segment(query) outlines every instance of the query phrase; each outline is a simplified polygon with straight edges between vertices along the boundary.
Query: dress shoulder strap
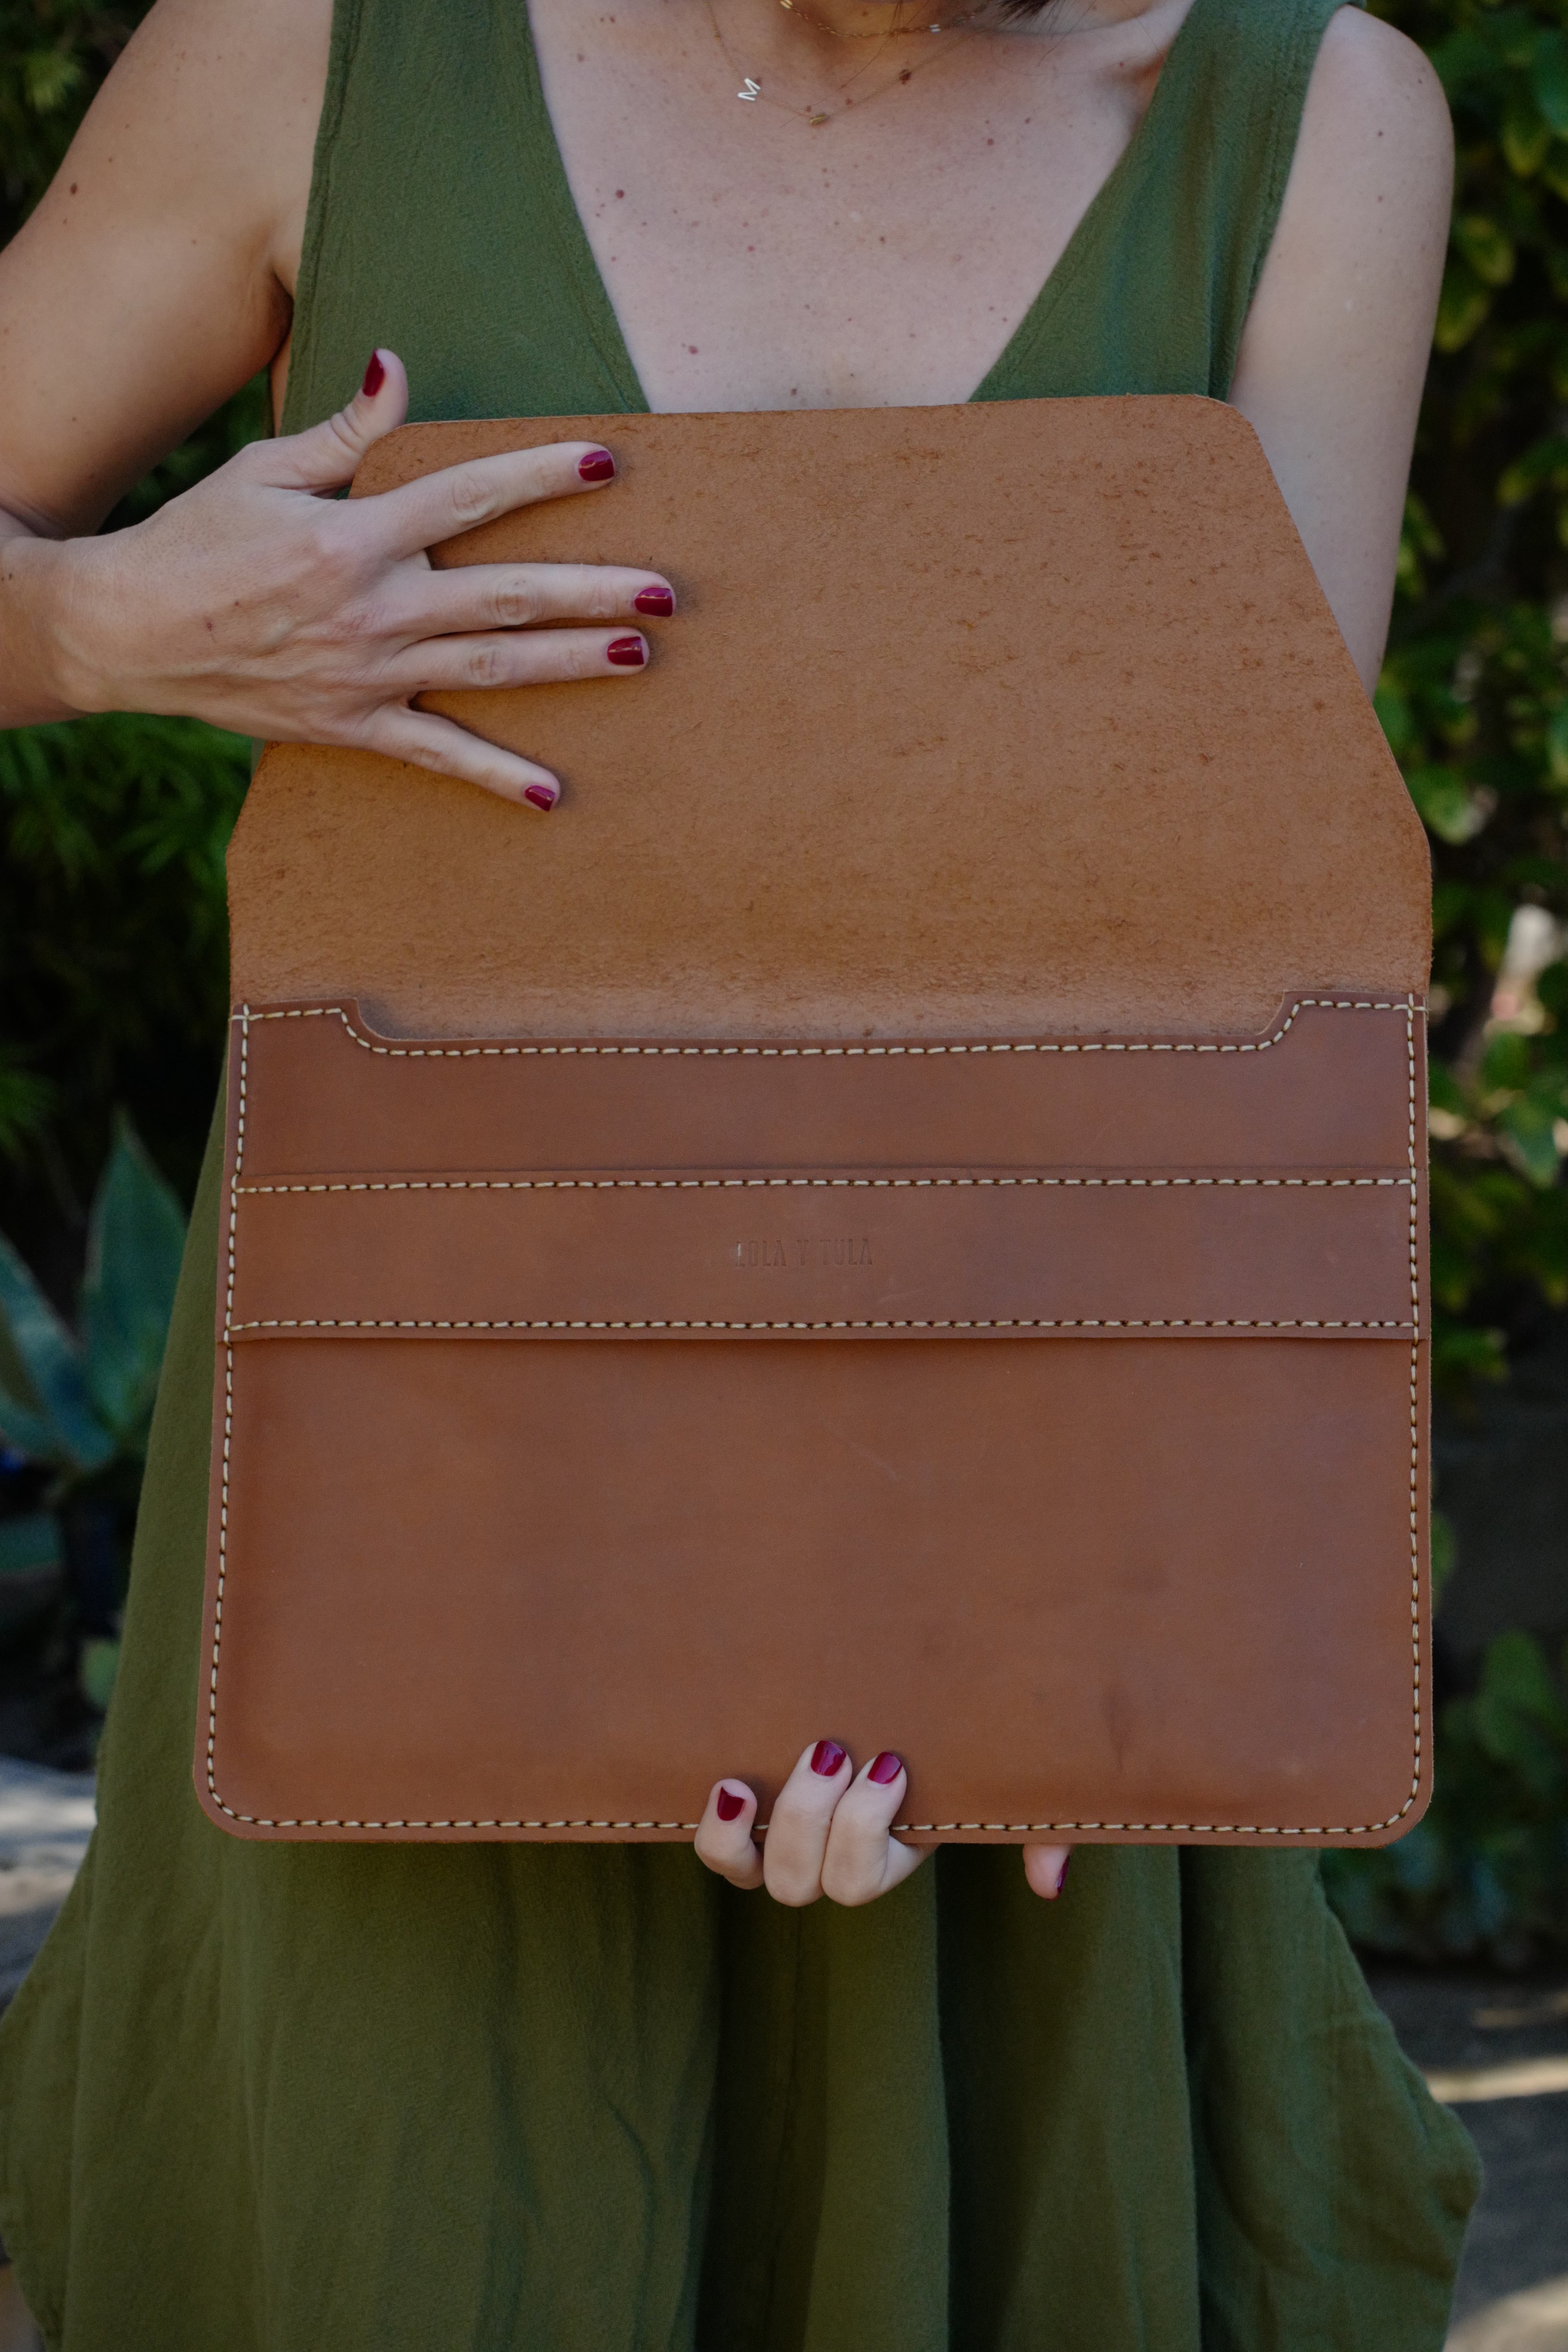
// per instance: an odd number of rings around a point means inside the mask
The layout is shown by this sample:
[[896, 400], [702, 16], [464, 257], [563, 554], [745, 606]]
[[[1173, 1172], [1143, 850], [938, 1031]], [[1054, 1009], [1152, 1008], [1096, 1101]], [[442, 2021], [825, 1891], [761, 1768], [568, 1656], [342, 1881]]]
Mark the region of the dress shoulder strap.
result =
[[374, 344], [395, 347], [409, 369], [411, 418], [605, 413], [645, 405], [569, 191], [543, 98], [522, 0], [335, 0], [327, 84], [316, 146], [292, 334], [284, 427], [294, 431], [331, 413], [352, 394]]
[[1245, 321], [1277, 226], [1313, 66], [1327, 26], [1346, 0], [1195, 0], [1173, 45], [1144, 121], [1117, 170], [1089, 210], [1030, 317], [982, 389], [982, 398], [1149, 393], [1194, 393], [1227, 398]]

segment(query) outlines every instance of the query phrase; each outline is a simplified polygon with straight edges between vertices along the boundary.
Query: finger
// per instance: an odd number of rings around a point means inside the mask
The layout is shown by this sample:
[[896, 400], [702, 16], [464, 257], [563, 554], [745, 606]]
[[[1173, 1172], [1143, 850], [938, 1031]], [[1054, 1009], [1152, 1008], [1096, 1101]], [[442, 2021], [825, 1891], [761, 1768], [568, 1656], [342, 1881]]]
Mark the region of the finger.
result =
[[1026, 1843], [1022, 1851], [1026, 1880], [1032, 1890], [1045, 1899], [1054, 1901], [1060, 1895], [1064, 1888], [1073, 1851], [1071, 1847]]
[[378, 346], [371, 354], [360, 390], [338, 414], [304, 432], [257, 443], [250, 461], [260, 479], [273, 486], [325, 492], [347, 486], [366, 452], [377, 441], [404, 422], [407, 407], [408, 391], [405, 372], [395, 353]]
[[648, 647], [640, 632], [586, 629], [563, 629], [428, 638], [395, 657], [378, 676], [388, 690], [403, 698], [428, 691], [467, 688], [492, 688], [635, 674], [647, 665]]
[[388, 704], [376, 713], [360, 740], [365, 748], [477, 785], [510, 802], [523, 803], [546, 814], [561, 797], [560, 782], [550, 771], [492, 744], [481, 737], [436, 714], [413, 710], [401, 704]]
[[907, 1792], [907, 1773], [900, 1757], [885, 1750], [863, 1769], [841, 1798], [834, 1812], [821, 1870], [821, 1889], [833, 1902], [852, 1906], [869, 1902], [907, 1878], [925, 1858], [927, 1850], [904, 1844], [889, 1835]]
[[822, 1739], [803, 1753], [774, 1804], [763, 1846], [764, 1880], [769, 1891], [780, 1903], [797, 1907], [815, 1902], [822, 1892], [821, 1874], [834, 1809], [852, 1779], [852, 1768], [847, 1751], [834, 1739]]
[[752, 1889], [763, 1884], [763, 1861], [752, 1835], [757, 1802], [754, 1793], [740, 1780], [720, 1780], [711, 1790], [693, 1843], [699, 1860], [738, 1888]]
[[364, 501], [359, 511], [366, 517], [373, 545], [386, 554], [410, 556], [521, 506], [595, 489], [614, 478], [615, 460], [600, 444], [578, 441], [497, 454], [437, 471]]
[[656, 573], [610, 565], [475, 565], [437, 572], [416, 566], [395, 575], [399, 588], [387, 598], [386, 634], [416, 640], [441, 635], [528, 627], [561, 621], [608, 621], [668, 617], [675, 610], [674, 593], [668, 582]]

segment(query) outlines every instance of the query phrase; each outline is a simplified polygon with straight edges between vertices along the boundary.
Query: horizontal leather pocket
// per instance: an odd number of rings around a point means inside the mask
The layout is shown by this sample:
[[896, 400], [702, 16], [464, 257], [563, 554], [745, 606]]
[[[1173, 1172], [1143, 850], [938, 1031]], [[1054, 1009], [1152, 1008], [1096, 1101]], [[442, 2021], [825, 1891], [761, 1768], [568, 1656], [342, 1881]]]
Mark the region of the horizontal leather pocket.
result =
[[233, 1020], [244, 1121], [239, 1162], [251, 1181], [325, 1171], [364, 1177], [430, 1174], [433, 1152], [447, 1174], [512, 1169], [538, 1172], [944, 1169], [1408, 1175], [1418, 1161], [1424, 1043], [1418, 1007], [1324, 994], [1288, 1001], [1262, 1036], [830, 1041], [419, 1040], [378, 1036], [355, 1003], [242, 1009]]
[[1053, 1330], [1412, 1333], [1415, 1253], [1408, 1178], [1105, 1177], [935, 1171], [920, 1174], [511, 1176], [311, 1180], [238, 1187], [230, 1337], [335, 1331], [521, 1333], [542, 1335], [1047, 1333]]

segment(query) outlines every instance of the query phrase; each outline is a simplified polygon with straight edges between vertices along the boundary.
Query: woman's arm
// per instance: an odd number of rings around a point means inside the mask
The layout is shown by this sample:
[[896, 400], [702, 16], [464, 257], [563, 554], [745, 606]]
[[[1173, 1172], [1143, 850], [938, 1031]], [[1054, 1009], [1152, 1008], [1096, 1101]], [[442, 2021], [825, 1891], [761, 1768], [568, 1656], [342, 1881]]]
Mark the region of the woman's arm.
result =
[[[572, 566], [477, 566], [435, 574], [424, 551], [456, 531], [531, 500], [590, 492], [614, 477], [607, 454], [582, 443], [483, 460], [352, 505], [336, 499], [368, 446], [403, 420], [407, 387], [395, 354], [372, 354], [364, 389], [338, 416], [309, 432], [255, 446], [132, 529], [84, 537], [145, 468], [265, 364], [280, 383], [326, 62], [329, 0], [159, 0], [100, 91], [48, 195], [0, 261], [0, 726], [115, 709], [190, 713], [254, 736], [369, 747], [548, 809], [560, 791], [550, 772], [411, 704], [426, 689], [637, 674], [647, 653], [637, 617], [674, 609], [668, 583], [647, 571]], [[620, 624], [596, 629], [537, 625], [582, 619]]]
[[51, 187], [0, 261], [0, 507], [31, 530], [55, 539], [94, 530], [118, 497], [233, 393], [285, 352], [328, 52], [330, 0], [158, 0], [98, 93]]
[[1390, 615], [1403, 507], [1441, 279], [1452, 194], [1453, 146], [1447, 108], [1436, 76], [1418, 48], [1384, 24], [1347, 7], [1331, 23], [1316, 66], [1279, 226], [1244, 334], [1232, 400], [1255, 426], [1369, 694], [1377, 680]]
[[300, 217], [288, 194], [303, 172], [305, 185], [323, 80], [329, 10], [322, 0], [162, 0], [132, 38], [92, 105], [50, 190], [0, 260], [0, 726], [73, 715], [56, 662], [56, 605], [71, 595], [73, 556], [43, 546], [93, 530], [120, 494], [286, 345]]

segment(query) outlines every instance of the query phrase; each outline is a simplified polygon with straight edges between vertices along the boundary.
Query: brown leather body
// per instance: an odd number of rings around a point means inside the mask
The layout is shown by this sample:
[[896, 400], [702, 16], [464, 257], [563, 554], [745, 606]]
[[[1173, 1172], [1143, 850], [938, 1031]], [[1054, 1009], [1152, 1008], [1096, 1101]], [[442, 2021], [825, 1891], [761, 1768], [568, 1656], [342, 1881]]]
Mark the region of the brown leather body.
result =
[[[239, 1834], [293, 1837], [689, 1836], [713, 1779], [738, 1773], [770, 1797], [810, 1738], [904, 1755], [914, 1837], [1376, 1842], [1409, 1827], [1426, 1796], [1425, 856], [1417, 824], [1254, 441], [1230, 411], [1181, 400], [799, 417], [631, 418], [407, 430], [374, 453], [370, 488], [479, 447], [589, 432], [616, 447], [624, 479], [607, 498], [513, 517], [455, 550], [658, 562], [683, 596], [647, 678], [455, 703], [470, 723], [558, 764], [572, 790], [547, 824], [366, 754], [269, 751], [231, 854], [236, 983], [199, 1794]], [[842, 571], [847, 485], [859, 480], [858, 558]], [[816, 592], [778, 601], [807, 549]]]

